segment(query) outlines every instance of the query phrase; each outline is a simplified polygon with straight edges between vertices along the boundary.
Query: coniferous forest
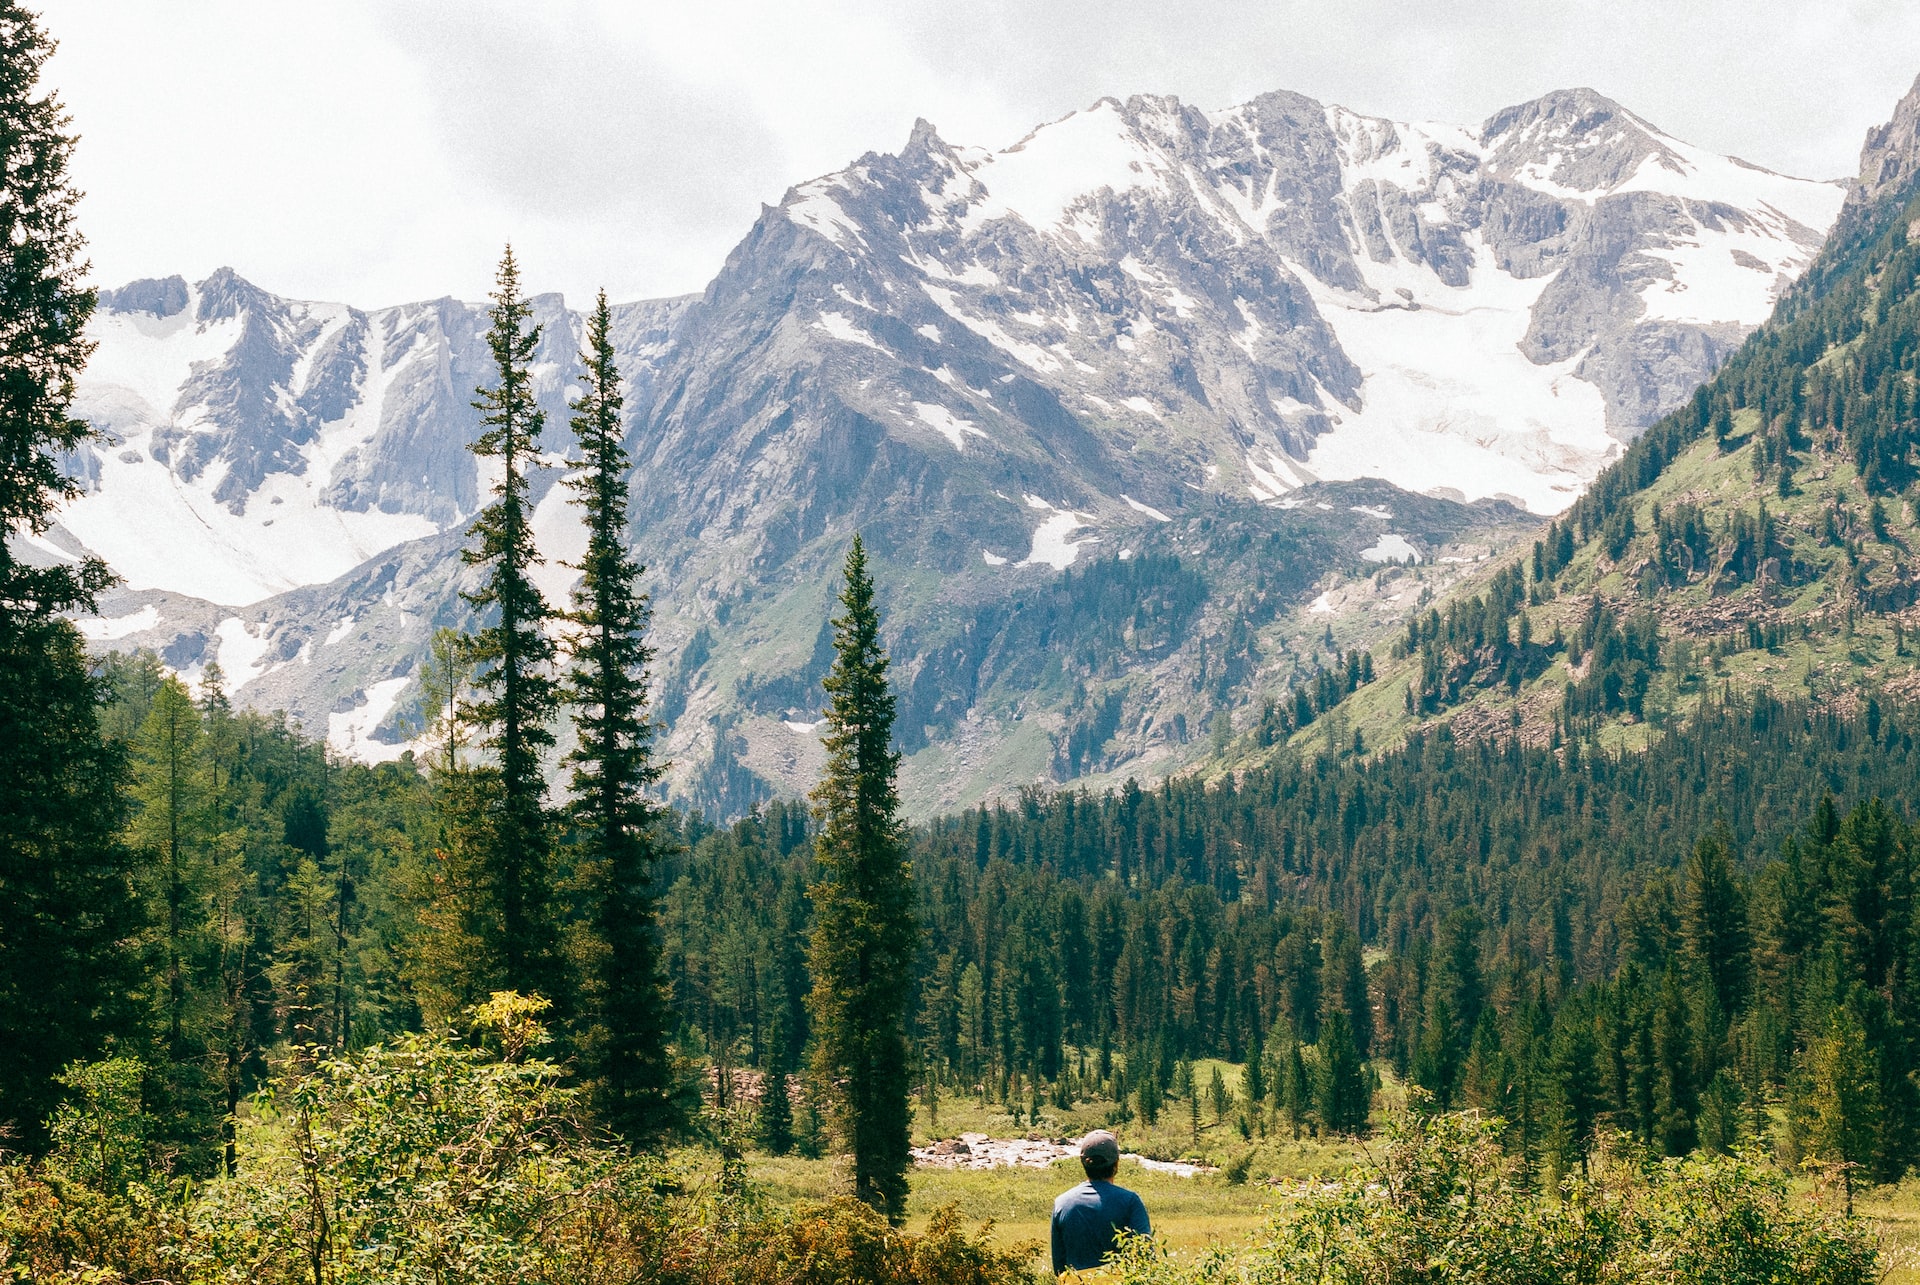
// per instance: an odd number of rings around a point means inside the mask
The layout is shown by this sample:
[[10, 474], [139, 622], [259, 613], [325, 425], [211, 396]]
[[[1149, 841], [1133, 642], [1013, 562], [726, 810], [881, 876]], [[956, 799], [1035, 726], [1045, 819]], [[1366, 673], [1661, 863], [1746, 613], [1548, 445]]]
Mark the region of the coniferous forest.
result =
[[[1920, 705], [1896, 688], [1839, 700], [1724, 684], [1656, 736], [1624, 740], [1667, 656], [1659, 617], [1592, 602], [1576, 635], [1536, 640], [1527, 611], [1562, 594], [1577, 548], [1631, 546], [1632, 498], [1687, 446], [1759, 415], [1756, 457], [1785, 496], [1805, 416], [1841, 435], [1868, 492], [1898, 498], [1913, 484], [1913, 259], [1901, 212], [1855, 222], [1702, 396], [1653, 429], [1531, 551], [1392, 639], [1411, 724], [1394, 745], [1306, 745], [1307, 728], [1386, 678], [1358, 648], [1269, 701], [1246, 765], [1099, 791], [1038, 789], [910, 825], [896, 783], [903, 745], [885, 612], [888, 554], [849, 530], [826, 621], [825, 764], [813, 793], [721, 819], [665, 802], [648, 573], [632, 556], [622, 389], [605, 295], [587, 323], [568, 483], [589, 537], [567, 602], [542, 596], [527, 477], [547, 425], [530, 383], [540, 331], [511, 248], [497, 265], [476, 453], [495, 480], [464, 547], [475, 628], [434, 638], [419, 747], [381, 766], [342, 757], [282, 716], [232, 706], [216, 664], [187, 681], [150, 652], [90, 652], [72, 623], [111, 583], [101, 563], [46, 567], [0, 549], [0, 1279], [27, 1281], [1006, 1281], [1031, 1278], [1031, 1255], [949, 1209], [917, 1210], [910, 1146], [958, 1115], [1029, 1133], [1100, 1122], [1149, 1149], [1185, 1134], [1202, 1195], [1271, 1184], [1252, 1239], [1201, 1261], [1141, 1238], [1112, 1270], [1128, 1281], [1870, 1281], [1887, 1265], [1853, 1201], [1920, 1169]], [[0, 187], [0, 513], [12, 534], [43, 531], [74, 488], [59, 460], [92, 431], [71, 409], [91, 309], [64, 113], [38, 80], [50, 43], [26, 9], [0, 2], [0, 111], [10, 156]], [[1564, 689], [1550, 739], [1461, 733], [1441, 717], [1471, 687], [1520, 689], [1566, 648], [1591, 660]], [[1358, 1161], [1344, 1176], [1252, 1168], [1263, 1146]], [[1656, 528], [1669, 553], [1710, 538], [1671, 508]], [[831, 1173], [835, 1194], [812, 1201], [777, 1185], [794, 1173]], [[1769, 552], [1767, 517], [1727, 537]]]

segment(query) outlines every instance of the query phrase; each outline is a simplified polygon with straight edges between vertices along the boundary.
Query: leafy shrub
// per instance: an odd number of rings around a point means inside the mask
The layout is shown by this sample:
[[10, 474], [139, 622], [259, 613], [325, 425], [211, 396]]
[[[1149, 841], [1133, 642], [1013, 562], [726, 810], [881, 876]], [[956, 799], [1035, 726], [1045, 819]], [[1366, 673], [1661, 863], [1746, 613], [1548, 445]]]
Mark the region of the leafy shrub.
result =
[[804, 1204], [756, 1223], [743, 1238], [743, 1252], [732, 1256], [723, 1279], [743, 1285], [918, 1285], [922, 1282], [940, 1282], [944, 1285], [983, 1285], [1032, 1280], [1026, 1265], [1036, 1248], [1030, 1244], [1003, 1251], [988, 1243], [986, 1227], [972, 1235], [964, 1228], [957, 1210], [950, 1206], [935, 1212], [924, 1234], [903, 1233], [865, 1205], [850, 1199], [820, 1204]]
[[1215, 1249], [1190, 1262], [1178, 1262], [1152, 1240], [1130, 1241], [1121, 1252], [1120, 1277], [1133, 1285], [1166, 1285], [1245, 1280], [1305, 1285], [1522, 1285], [1566, 1281], [1671, 1285], [1876, 1285], [1880, 1277], [1877, 1246], [1863, 1223], [1835, 1211], [1791, 1200], [1780, 1171], [1752, 1159], [1704, 1156], [1654, 1162], [1620, 1151], [1602, 1154], [1595, 1168], [1546, 1196], [1528, 1187], [1522, 1170], [1498, 1145], [1502, 1122], [1475, 1116], [1408, 1113], [1390, 1121], [1385, 1157], [1332, 1183], [1309, 1182], [1287, 1194], [1267, 1228], [1239, 1250]]
[[583, 1127], [557, 1064], [537, 1056], [547, 1037], [537, 1018], [545, 1003], [502, 992], [473, 1013], [481, 1038], [414, 1034], [348, 1057], [323, 1060], [279, 1081], [240, 1131], [238, 1172], [197, 1187], [156, 1185], [138, 1174], [144, 1140], [131, 1108], [139, 1068], [109, 1063], [68, 1072], [73, 1101], [52, 1122], [60, 1147], [43, 1164], [0, 1167], [0, 1281], [85, 1285], [506, 1285], [855, 1285], [936, 1281], [980, 1285], [1026, 1280], [1030, 1246], [1004, 1251], [962, 1228], [954, 1210], [941, 1211], [924, 1234], [903, 1233], [864, 1205], [843, 1201], [763, 1215], [737, 1175], [696, 1193], [662, 1162], [617, 1148]]

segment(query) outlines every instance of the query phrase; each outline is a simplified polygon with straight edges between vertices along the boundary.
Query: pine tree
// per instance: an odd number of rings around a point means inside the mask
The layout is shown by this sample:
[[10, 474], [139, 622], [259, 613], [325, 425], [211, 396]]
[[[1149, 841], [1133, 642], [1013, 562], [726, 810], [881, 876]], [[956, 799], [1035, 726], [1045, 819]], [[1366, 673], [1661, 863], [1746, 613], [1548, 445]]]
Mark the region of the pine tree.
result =
[[792, 1069], [784, 1016], [776, 1012], [770, 1034], [757, 1121], [757, 1139], [761, 1147], [773, 1156], [784, 1156], [795, 1148], [794, 1123], [788, 1080]]
[[552, 830], [541, 758], [554, 742], [551, 726], [559, 701], [554, 645], [544, 628], [553, 614], [530, 574], [542, 561], [534, 542], [527, 479], [545, 421], [533, 395], [531, 365], [540, 335], [520, 286], [518, 267], [509, 246], [499, 265], [487, 341], [495, 366], [496, 384], [477, 390], [483, 430], [472, 446], [474, 455], [499, 462], [499, 479], [470, 532], [476, 543], [463, 551], [463, 561], [486, 571], [484, 583], [463, 599], [492, 621], [465, 641], [475, 671], [476, 698], [462, 710], [488, 760], [472, 774], [480, 822], [472, 836], [472, 903], [465, 908], [469, 934], [479, 949], [455, 988], [462, 1003], [474, 1003], [490, 991], [506, 989], [550, 999], [564, 1015], [568, 997], [553, 897]]
[[654, 873], [661, 854], [660, 806], [648, 797], [663, 771], [652, 755], [653, 726], [646, 713], [651, 599], [637, 588], [643, 569], [627, 549], [628, 458], [622, 446], [622, 399], [604, 290], [588, 322], [585, 389], [571, 422], [584, 467], [569, 483], [585, 516], [588, 539], [569, 621], [575, 626], [567, 697], [575, 707], [579, 745], [567, 759], [572, 768], [570, 817], [578, 837], [578, 870], [590, 897], [592, 948], [582, 1024], [605, 1123], [633, 1144], [659, 1139], [679, 1123], [668, 1043], [670, 1015], [660, 968]]
[[1313, 1089], [1312, 1078], [1300, 1045], [1288, 1030], [1281, 1045], [1279, 1094], [1282, 1107], [1287, 1115], [1293, 1137], [1298, 1140], [1304, 1127], [1309, 1123], [1313, 1110]]
[[171, 678], [159, 688], [134, 747], [130, 796], [135, 806], [128, 837], [144, 859], [155, 938], [151, 946], [157, 968], [153, 1021], [159, 1048], [159, 1111], [168, 1140], [183, 1150], [189, 1170], [204, 1168], [201, 1150], [216, 1114], [206, 1061], [220, 1015], [220, 999], [208, 975], [218, 956], [219, 942], [209, 912], [215, 891], [210, 853], [212, 797], [202, 717], [185, 685]]
[[854, 1156], [854, 1195], [897, 1221], [904, 1216], [911, 1120], [908, 1017], [919, 934], [896, 783], [898, 755], [891, 743], [896, 704], [887, 679], [888, 659], [879, 639], [879, 622], [864, 544], [856, 534], [846, 559], [840, 616], [833, 621], [836, 659], [824, 685], [830, 698], [826, 714], [827, 771], [812, 798], [822, 827], [815, 847], [821, 876], [814, 887], [815, 921], [810, 959], [814, 981], [811, 1003], [817, 1079], [840, 1090], [838, 1125]]
[[1548, 1073], [1546, 1112], [1549, 1156], [1555, 1174], [1568, 1174], [1576, 1164], [1584, 1170], [1603, 1102], [1594, 1026], [1581, 1005], [1567, 1005], [1555, 1015], [1548, 1054]]
[[1354, 1042], [1350, 1023], [1343, 1008], [1335, 1007], [1323, 1018], [1315, 1070], [1315, 1097], [1317, 1110], [1324, 1125], [1334, 1132], [1352, 1134], [1366, 1132], [1371, 1104], [1372, 1085], [1369, 1074]]
[[66, 172], [76, 138], [64, 132], [70, 121], [57, 97], [40, 86], [41, 71], [54, 46], [29, 9], [13, 0], [0, 3], [0, 122], [4, 122], [7, 163], [0, 171], [0, 619], [15, 625], [93, 606], [95, 595], [112, 581], [104, 565], [92, 557], [73, 565], [35, 566], [18, 561], [11, 536], [45, 532], [59, 503], [78, 494], [76, 484], [61, 471], [59, 458], [94, 436], [92, 427], [70, 415], [75, 382], [94, 346], [84, 333], [96, 303], [95, 291], [83, 282], [89, 270], [76, 220], [77, 194]]
[[130, 879], [131, 854], [118, 838], [126, 807], [117, 794], [124, 756], [100, 734], [101, 684], [91, 676], [80, 637], [58, 612], [90, 609], [111, 578], [97, 559], [43, 568], [19, 561], [19, 537], [42, 532], [76, 487], [60, 468], [60, 456], [84, 444], [93, 431], [70, 413], [75, 381], [93, 347], [85, 329], [95, 306], [67, 168], [74, 142], [64, 107], [39, 79], [53, 46], [30, 8], [0, 1], [0, 122], [4, 122], [6, 165], [0, 168], [0, 890], [0, 1122], [21, 1145], [38, 1149], [58, 1090], [53, 1078], [63, 1065], [100, 1054], [108, 1037], [135, 1035], [140, 910]]
[[1250, 1031], [1243, 1085], [1243, 1091], [1248, 1107], [1255, 1112], [1261, 1111], [1269, 1093], [1266, 1071], [1266, 1054], [1259, 1026], [1256, 1022]]
[[1860, 1020], [1849, 1005], [1842, 1004], [1831, 1013], [1825, 1033], [1806, 1053], [1808, 1091], [1804, 1113], [1807, 1119], [1803, 1149], [1810, 1157], [1841, 1166], [1848, 1210], [1851, 1214], [1855, 1169], [1870, 1169], [1881, 1128], [1882, 1103], [1879, 1088], [1879, 1069]]
[[11, 1127], [12, 1147], [38, 1151], [60, 1090], [53, 1079], [66, 1065], [96, 1059], [115, 1038], [136, 1047], [143, 1016], [135, 996], [143, 987], [144, 964], [138, 947], [146, 921], [133, 881], [133, 854], [120, 838], [127, 816], [124, 748], [100, 735], [101, 682], [92, 676], [79, 633], [66, 621], [24, 622], [0, 619], [0, 811], [0, 1050], [0, 1125]]

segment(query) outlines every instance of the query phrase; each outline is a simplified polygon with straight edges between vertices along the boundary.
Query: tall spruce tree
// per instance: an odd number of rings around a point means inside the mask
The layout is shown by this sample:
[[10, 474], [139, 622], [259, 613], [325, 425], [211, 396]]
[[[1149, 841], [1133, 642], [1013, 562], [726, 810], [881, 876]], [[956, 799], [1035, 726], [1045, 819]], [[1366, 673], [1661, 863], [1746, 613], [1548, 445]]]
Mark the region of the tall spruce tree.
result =
[[627, 543], [628, 458], [622, 446], [622, 399], [604, 290], [588, 322], [585, 389], [571, 422], [585, 468], [569, 482], [584, 513], [588, 539], [569, 621], [574, 625], [568, 695], [576, 709], [577, 747], [571, 754], [571, 819], [578, 833], [578, 871], [588, 894], [591, 925], [580, 1028], [602, 1118], [614, 1131], [636, 1145], [659, 1139], [679, 1122], [668, 1043], [669, 1009], [660, 965], [654, 877], [662, 846], [660, 807], [648, 794], [663, 770], [652, 754], [653, 729], [647, 706], [651, 601], [637, 586], [644, 569], [629, 555]]
[[[55, 47], [24, 4], [0, 1], [0, 136], [8, 162], [0, 170], [0, 536], [45, 532], [57, 504], [78, 494], [76, 484], [61, 471], [58, 458], [93, 437], [92, 428], [69, 413], [76, 380], [94, 346], [84, 332], [96, 304], [95, 291], [83, 284], [89, 268], [76, 222], [77, 198], [66, 171], [76, 138], [64, 132], [70, 121], [57, 97], [40, 86], [41, 69]], [[112, 579], [103, 564], [91, 557], [73, 565], [35, 566], [18, 561], [13, 545], [0, 538], [0, 616], [12, 621], [43, 620], [65, 610], [88, 607]]]
[[66, 1062], [97, 1055], [108, 1037], [134, 1035], [137, 1017], [139, 905], [130, 876], [132, 855], [118, 840], [126, 810], [118, 794], [124, 755], [100, 733], [101, 684], [91, 674], [80, 636], [57, 612], [89, 608], [111, 578], [98, 560], [46, 567], [20, 561], [16, 537], [45, 531], [58, 504], [76, 492], [58, 460], [93, 434], [70, 410], [75, 381], [93, 347], [84, 332], [95, 305], [67, 169], [74, 141], [63, 105], [39, 80], [54, 45], [25, 5], [0, 0], [0, 134], [7, 162], [0, 170], [0, 890], [0, 1122], [22, 1146], [37, 1147], [59, 1089], [52, 1078]]
[[212, 972], [219, 948], [211, 909], [216, 899], [212, 849], [215, 802], [202, 713], [181, 681], [169, 678], [157, 691], [133, 748], [129, 795], [135, 807], [127, 835], [143, 861], [150, 918], [155, 928], [149, 946], [156, 973], [152, 1017], [158, 1054], [152, 1106], [168, 1144], [178, 1148], [189, 1171], [205, 1170], [208, 1138], [219, 1115], [209, 1061], [222, 1014], [220, 994]]
[[811, 891], [816, 911], [810, 958], [814, 984], [810, 1000], [816, 1078], [838, 1090], [837, 1125], [853, 1156], [854, 1195], [898, 1222], [904, 1216], [911, 1121], [909, 1011], [920, 934], [896, 783], [898, 756], [891, 743], [895, 708], [864, 544], [856, 534], [845, 562], [840, 616], [832, 620], [836, 660], [826, 680], [827, 768], [812, 797], [821, 823], [816, 852], [821, 876]]
[[1368, 1123], [1372, 1086], [1370, 1077], [1353, 1038], [1351, 1024], [1343, 1007], [1333, 1007], [1322, 1020], [1314, 1087], [1316, 1106], [1323, 1124], [1331, 1131], [1349, 1134], [1365, 1133]]
[[479, 947], [460, 997], [471, 1003], [491, 990], [508, 989], [549, 998], [564, 1014], [568, 997], [553, 890], [551, 818], [541, 756], [555, 744], [551, 725], [560, 703], [554, 644], [544, 628], [554, 615], [531, 576], [542, 560], [533, 537], [527, 475], [545, 423], [533, 393], [531, 366], [541, 332], [521, 291], [518, 267], [509, 245], [499, 265], [487, 341], [495, 366], [495, 384], [476, 391], [483, 427], [471, 450], [500, 467], [491, 502], [474, 521], [463, 560], [487, 573], [481, 587], [463, 597], [490, 621], [465, 642], [475, 673], [476, 697], [461, 709], [488, 760], [476, 770], [474, 796], [484, 822], [470, 831], [473, 899], [467, 910], [469, 936]]

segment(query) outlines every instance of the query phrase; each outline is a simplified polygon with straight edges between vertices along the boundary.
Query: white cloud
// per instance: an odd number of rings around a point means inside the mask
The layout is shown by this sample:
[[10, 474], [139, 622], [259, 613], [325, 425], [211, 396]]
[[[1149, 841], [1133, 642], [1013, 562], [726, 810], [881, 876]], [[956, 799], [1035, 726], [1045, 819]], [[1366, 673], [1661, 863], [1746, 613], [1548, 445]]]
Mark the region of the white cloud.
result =
[[1284, 87], [1375, 114], [1471, 122], [1552, 88], [1590, 84], [1686, 140], [1789, 172], [1824, 178], [1852, 172], [1863, 131], [1882, 120], [1920, 67], [1920, 7], [1877, 0], [1817, 5], [1776, 0], [1622, 1], [1606, 6], [1356, 0], [1336, 7], [1297, 0], [1055, 0], [1044, 6], [1010, 0], [628, 3], [623, 0], [332, 0], [321, 6], [269, 0], [43, 0], [45, 23], [63, 45], [50, 69], [84, 139], [76, 161], [98, 280], [110, 285], [138, 275], [202, 274], [223, 263], [280, 292], [373, 305], [447, 293], [479, 298], [503, 239], [515, 240], [532, 286], [584, 298], [599, 284], [621, 299], [699, 289], [760, 211], [792, 184], [902, 143], [915, 116], [931, 118], [950, 140], [999, 146], [1104, 94], [1169, 93], [1211, 108]]

